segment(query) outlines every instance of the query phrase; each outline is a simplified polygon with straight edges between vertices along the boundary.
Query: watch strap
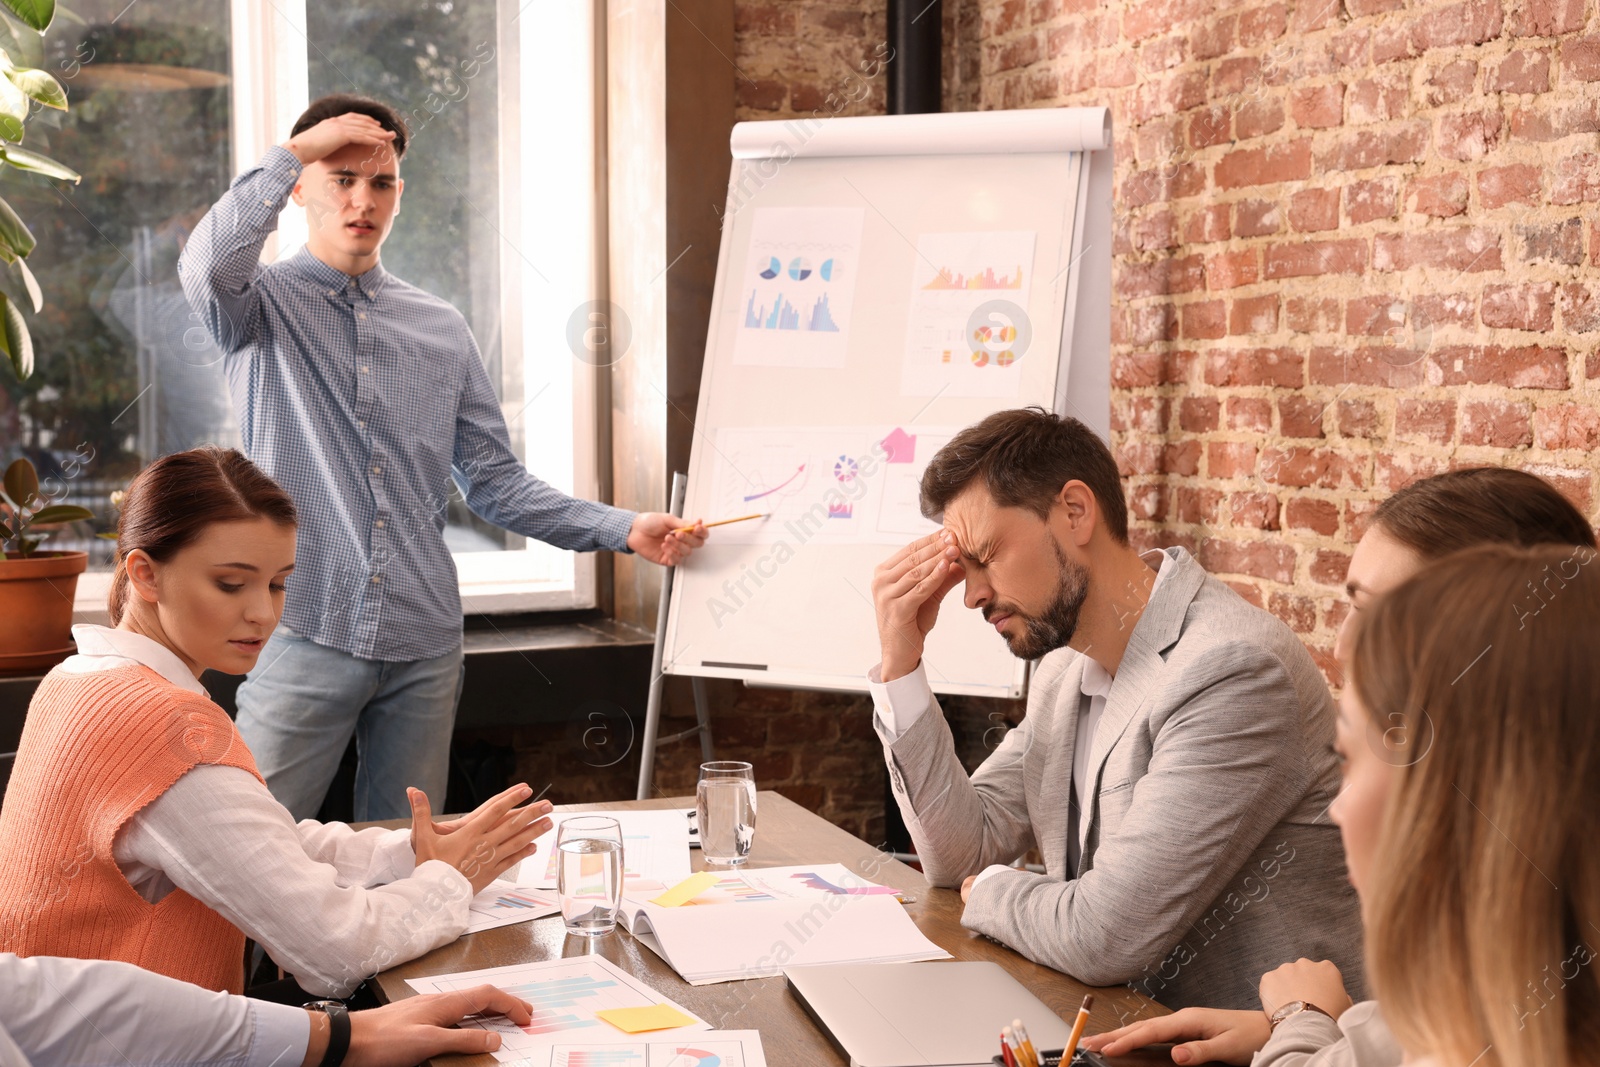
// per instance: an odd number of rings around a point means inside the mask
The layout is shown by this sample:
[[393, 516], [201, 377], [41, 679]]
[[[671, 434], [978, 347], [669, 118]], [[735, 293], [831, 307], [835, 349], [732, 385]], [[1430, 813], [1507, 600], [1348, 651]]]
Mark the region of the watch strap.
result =
[[1318, 1013], [1332, 1020], [1332, 1014], [1324, 1009], [1308, 1001], [1292, 1001], [1278, 1008], [1271, 1016], [1269, 1020], [1271, 1030], [1275, 1031], [1279, 1024], [1294, 1016], [1308, 1011]]
[[351, 1023], [347, 1008], [343, 1003], [336, 1001], [320, 1001], [304, 1005], [307, 1009], [324, 1013], [328, 1017], [330, 1028], [328, 1043], [323, 1057], [317, 1067], [340, 1067], [348, 1051], [351, 1038]]

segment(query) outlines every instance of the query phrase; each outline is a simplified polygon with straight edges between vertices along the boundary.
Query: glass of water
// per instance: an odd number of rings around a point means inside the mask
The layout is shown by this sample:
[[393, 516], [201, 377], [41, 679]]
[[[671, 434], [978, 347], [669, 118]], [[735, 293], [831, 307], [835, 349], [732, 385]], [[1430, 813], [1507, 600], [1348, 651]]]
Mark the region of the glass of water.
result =
[[702, 854], [708, 864], [738, 866], [747, 862], [755, 831], [757, 799], [752, 765], [748, 762], [717, 761], [701, 764], [697, 790], [697, 814]]
[[623, 881], [624, 859], [622, 830], [616, 818], [594, 816], [575, 816], [564, 819], [559, 827], [556, 845], [559, 857], [558, 890], [566, 933], [588, 936], [608, 934], [615, 929]]

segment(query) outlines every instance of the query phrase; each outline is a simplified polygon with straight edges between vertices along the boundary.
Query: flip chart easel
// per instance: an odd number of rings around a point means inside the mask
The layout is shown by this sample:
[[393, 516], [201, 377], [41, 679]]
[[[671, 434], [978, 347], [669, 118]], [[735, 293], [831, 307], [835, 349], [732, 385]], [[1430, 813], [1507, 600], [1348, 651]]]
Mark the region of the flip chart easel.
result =
[[[1035, 404], [1074, 415], [1108, 438], [1112, 171], [1110, 116], [1104, 107], [740, 123], [731, 136], [733, 161], [683, 515], [713, 520], [764, 510], [770, 519], [721, 527], [674, 575], [659, 643], [660, 671], [694, 678], [725, 677], [760, 685], [862, 692], [879, 651], [870, 587], [873, 568], [899, 546], [937, 528], [917, 511], [916, 481], [929, 458], [954, 432], [996, 410]], [[951, 600], [930, 637], [924, 662], [935, 692], [1016, 697], [1024, 693], [1028, 668], [977, 615]]]

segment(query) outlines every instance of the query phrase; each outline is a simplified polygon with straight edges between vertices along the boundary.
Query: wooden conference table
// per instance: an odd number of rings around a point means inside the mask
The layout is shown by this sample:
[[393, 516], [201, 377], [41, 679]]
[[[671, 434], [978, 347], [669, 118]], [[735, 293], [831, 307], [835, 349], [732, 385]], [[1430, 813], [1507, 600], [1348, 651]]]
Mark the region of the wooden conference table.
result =
[[[699, 986], [686, 984], [667, 964], [621, 929], [602, 938], [567, 937], [559, 915], [467, 935], [422, 957], [378, 975], [379, 995], [386, 1001], [415, 996], [405, 979], [593, 953], [598, 953], [719, 1028], [760, 1030], [770, 1067], [842, 1065], [847, 1062], [796, 1001], [781, 977]], [[759, 793], [757, 832], [750, 860], [751, 867], [838, 862], [871, 880], [905, 891], [914, 899], [906, 910], [924, 934], [959, 960], [987, 960], [1000, 964], [1051, 1008], [1067, 1018], [1075, 1014], [1086, 992], [1097, 996], [1088, 1032], [1098, 1032], [1137, 1018], [1166, 1014], [1168, 1009], [1121, 986], [1097, 990], [1056, 971], [1032, 963], [1004, 946], [966, 931], [959, 922], [963, 903], [955, 890], [931, 888], [921, 873], [895, 860], [775, 792]], [[563, 806], [560, 811], [690, 808], [694, 798], [662, 798], [649, 801]], [[496, 1061], [487, 1056], [439, 1058], [438, 1067], [492, 1067]], [[1146, 1051], [1117, 1062], [1171, 1064], [1166, 1053]], [[691, 853], [695, 871], [706, 867], [697, 849]]]

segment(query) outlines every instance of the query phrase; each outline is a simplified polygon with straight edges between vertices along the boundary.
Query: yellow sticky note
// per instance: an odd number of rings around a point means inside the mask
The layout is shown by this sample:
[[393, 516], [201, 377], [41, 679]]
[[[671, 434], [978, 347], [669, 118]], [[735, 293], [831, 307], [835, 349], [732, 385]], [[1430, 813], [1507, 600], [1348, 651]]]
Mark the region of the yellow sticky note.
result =
[[595, 1016], [628, 1033], [634, 1033], [680, 1027], [694, 1024], [696, 1020], [666, 1003], [645, 1007], [597, 1010]]
[[664, 907], [675, 907], [683, 905], [709, 888], [719, 880], [719, 875], [713, 872], [704, 871], [692, 875], [660, 895], [652, 899], [651, 903]]

